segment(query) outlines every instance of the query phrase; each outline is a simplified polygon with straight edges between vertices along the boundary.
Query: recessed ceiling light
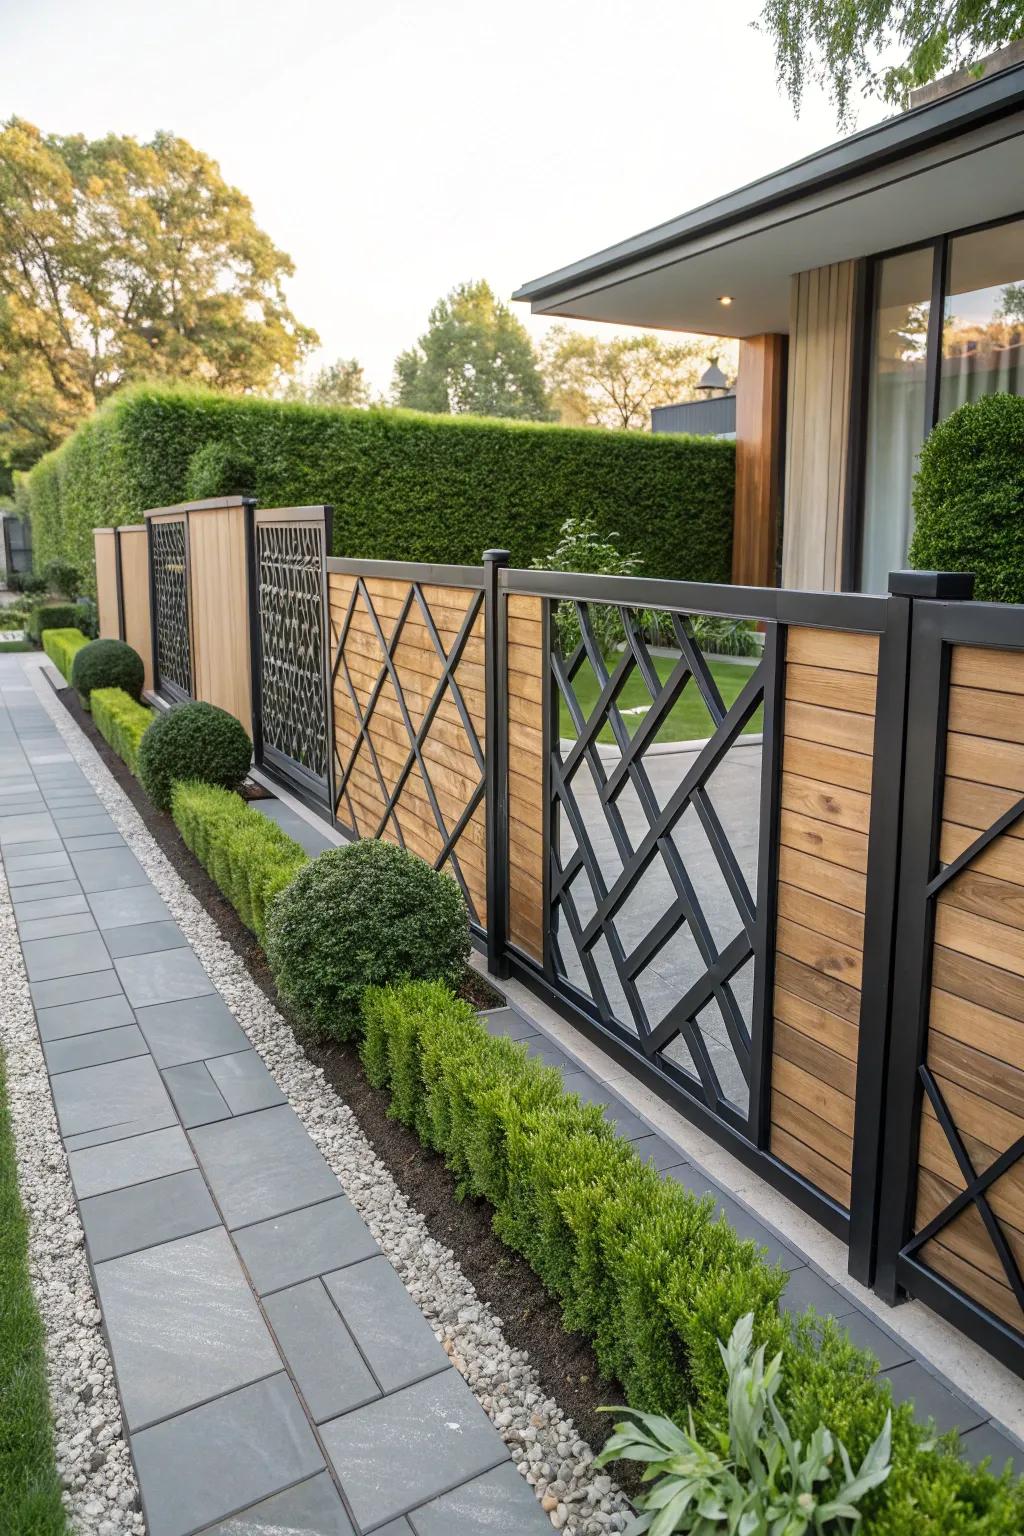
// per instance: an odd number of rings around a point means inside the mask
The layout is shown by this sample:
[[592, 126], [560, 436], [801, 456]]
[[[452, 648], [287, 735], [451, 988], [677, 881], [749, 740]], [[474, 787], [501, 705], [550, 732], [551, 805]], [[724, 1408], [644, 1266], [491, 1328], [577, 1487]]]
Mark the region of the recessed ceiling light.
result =
[[724, 306], [730, 306], [733, 302], [733, 297], [729, 295], [722, 295], [717, 298], [719, 303]]

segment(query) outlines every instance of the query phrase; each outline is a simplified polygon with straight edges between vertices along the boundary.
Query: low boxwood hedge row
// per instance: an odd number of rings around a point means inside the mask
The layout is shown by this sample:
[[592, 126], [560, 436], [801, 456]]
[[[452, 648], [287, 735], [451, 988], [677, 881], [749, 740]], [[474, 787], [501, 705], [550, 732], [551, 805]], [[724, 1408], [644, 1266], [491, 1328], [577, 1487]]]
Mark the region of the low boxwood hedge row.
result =
[[[439, 983], [410, 983], [398, 988], [368, 990], [364, 997], [362, 1055], [369, 1080], [390, 1093], [392, 1113], [445, 1159], [464, 1192], [490, 1201], [496, 1232], [525, 1258], [562, 1307], [565, 1326], [590, 1338], [602, 1370], [621, 1380], [631, 1406], [680, 1417], [690, 1405], [701, 1428], [725, 1422], [725, 1375], [717, 1345], [748, 1310], [755, 1314], [757, 1341], [786, 1352], [782, 1401], [793, 1432], [806, 1443], [821, 1422], [844, 1441], [856, 1465], [878, 1432], [891, 1405], [889, 1385], [877, 1379], [875, 1358], [855, 1348], [834, 1320], [792, 1319], [777, 1308], [787, 1277], [714, 1215], [711, 1197], [700, 1200], [643, 1161], [604, 1121], [597, 1109], [564, 1092], [558, 1073], [529, 1059], [521, 1046], [487, 1034], [471, 1010]], [[904, 1404], [893, 1409], [893, 1469], [888, 1481], [865, 1500], [863, 1530], [875, 1536], [1009, 1536], [1024, 1529], [1024, 1487], [962, 1462], [949, 1439], [937, 1444]]]
[[154, 712], [118, 687], [93, 688], [90, 697], [91, 712], [97, 729], [134, 774], [138, 749], [143, 736], [153, 721]]
[[174, 783], [171, 793], [171, 815], [184, 841], [203, 865], [245, 925], [264, 943], [267, 907], [275, 895], [286, 887], [309, 861], [305, 851], [270, 819], [253, 810], [238, 795], [214, 785], [191, 781]]
[[72, 603], [45, 603], [30, 610], [27, 625], [27, 631], [32, 639], [40, 643], [47, 630], [77, 628], [80, 614], [77, 605]]
[[42, 646], [47, 655], [69, 683], [75, 654], [89, 643], [88, 637], [76, 628], [48, 628], [42, 632]]

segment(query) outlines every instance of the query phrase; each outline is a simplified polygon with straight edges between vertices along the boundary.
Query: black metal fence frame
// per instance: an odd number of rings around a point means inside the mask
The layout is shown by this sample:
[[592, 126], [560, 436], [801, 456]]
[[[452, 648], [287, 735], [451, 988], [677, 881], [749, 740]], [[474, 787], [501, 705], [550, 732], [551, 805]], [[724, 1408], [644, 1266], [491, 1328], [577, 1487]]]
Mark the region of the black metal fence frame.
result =
[[[330, 627], [327, 580], [328, 559], [331, 548], [333, 509], [328, 505], [265, 509], [251, 505], [246, 510], [246, 549], [254, 762], [266, 775], [285, 787], [310, 809], [328, 820], [333, 820], [334, 748], [331, 706]], [[321, 671], [327, 773], [323, 781], [264, 740], [263, 717], [263, 663], [262, 630], [259, 599], [258, 530], [259, 526], [304, 527], [315, 529], [320, 535]]]
[[[395, 580], [474, 589], [485, 614], [485, 748], [482, 780], [486, 819], [488, 922], [474, 933], [494, 977], [516, 977], [604, 1048], [611, 1057], [848, 1245], [850, 1274], [892, 1303], [905, 1292], [918, 1296], [1020, 1374], [1024, 1374], [1024, 1338], [919, 1261], [912, 1223], [922, 1091], [921, 1066], [926, 1043], [938, 838], [941, 815], [950, 645], [962, 644], [1024, 649], [1022, 609], [970, 602], [973, 577], [941, 573], [895, 572], [887, 596], [807, 592], [510, 569], [506, 551], [493, 550], [475, 567], [324, 558], [323, 566], [324, 667], [329, 745], [331, 818], [342, 831], [332, 700], [345, 631], [331, 650], [328, 574]], [[553, 753], [559, 740], [558, 697], [550, 663], [543, 667], [544, 931], [540, 962], [511, 940], [509, 928], [509, 724], [507, 600], [514, 595], [539, 598], [545, 659], [552, 654], [553, 611], [559, 601], [756, 620], [765, 628], [762, 754], [748, 1116], [744, 1121], [717, 1113], [638, 1049], [636, 1040], [604, 1023], [554, 972], [550, 927], [555, 808]], [[773, 1155], [769, 1146], [775, 937], [778, 877], [786, 639], [789, 625], [875, 635], [879, 640], [850, 1206], [849, 1211]], [[255, 634], [253, 547], [250, 516], [250, 616]], [[150, 569], [155, 674], [158, 654], [151, 558]], [[258, 731], [259, 707], [254, 663], [254, 729]], [[436, 686], [439, 698], [457, 654]]]

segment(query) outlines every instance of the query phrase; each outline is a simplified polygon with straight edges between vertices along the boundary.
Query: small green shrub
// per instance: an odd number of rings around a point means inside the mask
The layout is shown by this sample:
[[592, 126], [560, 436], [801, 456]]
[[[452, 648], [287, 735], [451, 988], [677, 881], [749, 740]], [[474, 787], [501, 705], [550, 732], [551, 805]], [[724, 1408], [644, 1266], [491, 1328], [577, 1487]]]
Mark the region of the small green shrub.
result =
[[302, 872], [270, 913], [266, 948], [277, 986], [321, 1035], [345, 1039], [359, 1030], [361, 997], [366, 987], [407, 980], [438, 979], [458, 983], [469, 953], [468, 920], [464, 898], [454, 880], [407, 852], [385, 842], [367, 839], [321, 854]]
[[777, 1305], [787, 1277], [715, 1215], [711, 1196], [699, 1200], [678, 1184], [664, 1178], [604, 1121], [598, 1108], [565, 1093], [557, 1072], [529, 1059], [520, 1045], [488, 1035], [470, 1008], [440, 983], [420, 982], [364, 994], [362, 1057], [369, 1081], [390, 1094], [391, 1112], [445, 1159], [465, 1193], [490, 1201], [496, 1234], [523, 1256], [561, 1306], [565, 1326], [590, 1338], [602, 1370], [622, 1383], [631, 1408], [680, 1418], [692, 1406], [695, 1428], [707, 1436], [729, 1416], [728, 1382], [718, 1344], [748, 1312], [753, 1315], [752, 1340], [768, 1354], [786, 1351], [786, 1370], [775, 1401], [793, 1436], [807, 1446], [823, 1422], [859, 1466], [891, 1417], [891, 1473], [862, 1500], [864, 1536], [1018, 1536], [1024, 1528], [1024, 1485], [961, 1461], [950, 1438], [937, 1442], [905, 1403], [895, 1407], [873, 1356], [855, 1347], [836, 1320], [780, 1313]]
[[75, 654], [89, 643], [87, 637], [75, 628], [55, 628], [44, 630], [42, 638], [43, 648], [49, 658], [63, 675], [66, 681], [71, 682], [72, 670]]
[[263, 943], [265, 939], [267, 909], [275, 896], [290, 884], [309, 860], [304, 850], [272, 821], [250, 807], [237, 795], [219, 787], [192, 781], [173, 784], [170, 810], [179, 832], [241, 918]]
[[40, 643], [42, 636], [47, 629], [69, 629], [78, 627], [78, 610], [74, 604], [40, 604], [30, 610], [27, 630], [31, 638]]
[[8, 577], [8, 587], [13, 591], [29, 595], [40, 594], [47, 591], [47, 581], [43, 575], [32, 571], [11, 573]]
[[134, 773], [139, 745], [154, 718], [154, 712], [117, 687], [93, 689], [90, 696], [90, 706], [94, 722], [103, 737]]
[[909, 554], [910, 564], [917, 569], [975, 572], [975, 595], [979, 600], [1024, 603], [1024, 396], [997, 394], [964, 405], [935, 427], [922, 447], [913, 493], [915, 527]]
[[256, 478], [255, 466], [250, 458], [228, 441], [214, 439], [205, 443], [192, 454], [188, 464], [185, 485], [186, 500], [196, 501], [231, 495], [253, 495]]
[[41, 575], [46, 584], [46, 590], [71, 600], [76, 599], [81, 589], [81, 574], [77, 567], [65, 560], [57, 558], [47, 562]]
[[136, 701], [140, 700], [144, 681], [145, 671], [142, 659], [130, 645], [117, 639], [96, 639], [79, 649], [74, 658], [71, 681], [88, 710], [91, 692], [96, 688], [119, 689]]
[[172, 787], [175, 781], [195, 780], [229, 789], [237, 788], [246, 777], [251, 763], [252, 742], [240, 722], [224, 710], [203, 702], [189, 702], [177, 706], [157, 717], [140, 745], [137, 761], [138, 777], [156, 805], [163, 810], [170, 810]]
[[97, 639], [99, 630], [98, 610], [95, 601], [89, 597], [81, 597], [76, 600], [75, 606], [77, 627], [90, 639]]
[[[794, 1437], [776, 1400], [782, 1383], [782, 1351], [765, 1365], [765, 1345], [753, 1349], [753, 1313], [737, 1321], [727, 1345], [719, 1344], [727, 1380], [728, 1430], [714, 1429], [706, 1446], [697, 1435], [691, 1410], [686, 1431], [664, 1417], [625, 1408], [630, 1417], [619, 1423], [597, 1459], [597, 1467], [622, 1458], [644, 1465], [643, 1481], [654, 1485], [635, 1500], [644, 1517], [633, 1527], [636, 1532], [655, 1531], [661, 1536], [710, 1536], [715, 1528], [739, 1532], [784, 1532], [786, 1536], [804, 1536], [813, 1529], [817, 1536], [848, 1536], [851, 1521], [861, 1520], [856, 1506], [890, 1475], [891, 1415], [854, 1473], [848, 1452], [824, 1424], [819, 1424], [807, 1442]], [[841, 1481], [834, 1461], [837, 1447], [843, 1475]]]

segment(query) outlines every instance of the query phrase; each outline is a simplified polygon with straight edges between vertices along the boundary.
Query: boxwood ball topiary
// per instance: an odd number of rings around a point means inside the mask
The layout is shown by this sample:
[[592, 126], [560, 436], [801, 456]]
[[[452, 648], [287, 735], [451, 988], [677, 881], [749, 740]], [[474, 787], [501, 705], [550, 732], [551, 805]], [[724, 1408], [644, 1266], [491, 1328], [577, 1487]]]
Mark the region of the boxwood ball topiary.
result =
[[266, 950], [279, 989], [321, 1036], [343, 1039], [359, 1032], [361, 999], [365, 988], [415, 980], [438, 980], [457, 985], [469, 953], [468, 917], [463, 895], [454, 879], [394, 845], [366, 838], [320, 855], [298, 873], [292, 882], [272, 903], [267, 923]]
[[119, 688], [135, 700], [140, 700], [144, 682], [144, 664], [137, 652], [125, 642], [114, 639], [97, 639], [84, 646], [75, 654], [70, 681], [88, 708], [90, 692], [96, 688]]
[[196, 780], [230, 789], [238, 787], [245, 778], [251, 763], [252, 743], [242, 724], [226, 711], [204, 702], [188, 702], [158, 716], [142, 738], [137, 755], [137, 774], [148, 794], [160, 809], [170, 810], [172, 787], [175, 781]]
[[908, 558], [915, 569], [975, 572], [975, 595], [979, 600], [1024, 603], [1024, 397], [1000, 393], [964, 405], [935, 427], [922, 449], [913, 494], [915, 529]]

